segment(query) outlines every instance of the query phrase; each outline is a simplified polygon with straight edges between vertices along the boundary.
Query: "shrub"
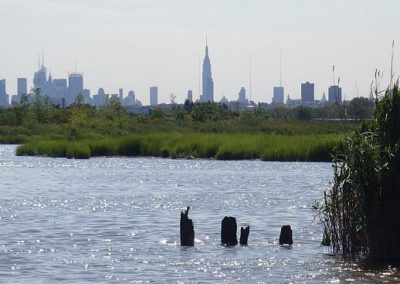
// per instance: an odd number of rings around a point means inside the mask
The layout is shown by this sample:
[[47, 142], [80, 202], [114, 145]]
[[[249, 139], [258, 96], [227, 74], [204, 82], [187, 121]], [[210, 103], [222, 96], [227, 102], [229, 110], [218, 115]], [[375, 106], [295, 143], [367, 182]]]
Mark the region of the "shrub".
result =
[[334, 181], [332, 189], [326, 194], [322, 204], [317, 204], [316, 208], [324, 225], [327, 236], [331, 241], [333, 251], [347, 256], [363, 256], [370, 260], [388, 262], [398, 262], [400, 258], [400, 212], [398, 208], [400, 201], [400, 97], [399, 88], [397, 84], [393, 89], [387, 90], [384, 96], [376, 102], [376, 108], [373, 121], [364, 123], [355, 133], [344, 140], [341, 150], [336, 153], [334, 159]]

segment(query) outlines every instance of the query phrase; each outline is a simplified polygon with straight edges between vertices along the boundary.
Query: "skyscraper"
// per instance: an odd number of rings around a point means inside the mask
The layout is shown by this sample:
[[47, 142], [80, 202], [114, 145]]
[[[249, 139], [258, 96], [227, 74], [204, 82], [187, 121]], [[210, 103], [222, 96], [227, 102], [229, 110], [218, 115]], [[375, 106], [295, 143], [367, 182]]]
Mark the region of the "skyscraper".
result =
[[202, 81], [202, 94], [200, 98], [200, 101], [205, 102], [213, 102], [214, 100], [214, 85], [212, 77], [211, 66], [211, 65], [208, 52], [208, 45], [206, 40], [206, 47], [205, 52], [206, 50], [205, 57], [203, 62]]
[[33, 81], [34, 87], [35, 89], [39, 89], [41, 90], [41, 94], [43, 94], [43, 92], [46, 88], [47, 80], [47, 70], [45, 66], [43, 65], [41, 65], [38, 71], [34, 73], [34, 77]]
[[330, 86], [328, 90], [328, 102], [331, 103], [341, 103], [342, 101], [342, 90], [339, 86], [335, 85], [334, 86]]
[[187, 100], [190, 100], [188, 101], [193, 102], [193, 94], [192, 90], [188, 90], [187, 95]]
[[123, 90], [121, 87], [119, 90], [119, 96], [118, 97], [121, 103], [123, 100]]
[[153, 106], [157, 106], [158, 104], [158, 87], [152, 86], [154, 87], [150, 87], [150, 105]]
[[25, 78], [18, 78], [17, 81], [17, 95], [20, 97], [25, 94], [27, 94], [27, 79]]
[[83, 94], [83, 75], [80, 73], [72, 73], [69, 75], [68, 82], [68, 95], [66, 99], [66, 102], [67, 106], [72, 104], [74, 103], [76, 98], [79, 94]]
[[0, 107], [7, 107], [9, 104], [9, 98], [7, 94], [6, 93], [6, 81], [7, 80], [4, 79], [0, 80]]
[[284, 104], [284, 87], [280, 86], [281, 87], [274, 87], [273, 90], [273, 94], [272, 103], [275, 104]]
[[243, 87], [242, 87], [238, 95], [238, 102], [242, 104], [247, 104], [248, 102], [246, 98], [246, 89]]
[[312, 103], [314, 102], [314, 83], [310, 83], [307, 81], [306, 83], [302, 83], [301, 86], [301, 100], [303, 104]]

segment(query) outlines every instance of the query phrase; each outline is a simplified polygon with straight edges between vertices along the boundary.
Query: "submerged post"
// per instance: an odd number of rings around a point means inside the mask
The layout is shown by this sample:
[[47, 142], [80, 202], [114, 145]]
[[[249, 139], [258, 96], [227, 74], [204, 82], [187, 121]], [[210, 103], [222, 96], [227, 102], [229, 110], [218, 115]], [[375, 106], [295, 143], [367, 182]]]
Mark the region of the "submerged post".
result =
[[292, 230], [290, 225], [285, 225], [281, 227], [281, 230], [279, 240], [279, 244], [282, 245], [286, 244], [288, 245], [292, 245], [293, 243], [292, 234]]
[[180, 229], [180, 234], [181, 246], [194, 246], [194, 242], [195, 236], [194, 228], [192, 220], [188, 218], [188, 215], [190, 207], [186, 207], [188, 209], [182, 212], [181, 210]]
[[247, 245], [248, 243], [248, 239], [250, 231], [250, 227], [248, 226], [245, 228], [241, 227], [240, 241], [240, 245]]
[[226, 215], [222, 221], [221, 228], [221, 243], [226, 246], [234, 246], [238, 244], [237, 238], [236, 233], [237, 235], [237, 226], [236, 219], [233, 217], [226, 217]]

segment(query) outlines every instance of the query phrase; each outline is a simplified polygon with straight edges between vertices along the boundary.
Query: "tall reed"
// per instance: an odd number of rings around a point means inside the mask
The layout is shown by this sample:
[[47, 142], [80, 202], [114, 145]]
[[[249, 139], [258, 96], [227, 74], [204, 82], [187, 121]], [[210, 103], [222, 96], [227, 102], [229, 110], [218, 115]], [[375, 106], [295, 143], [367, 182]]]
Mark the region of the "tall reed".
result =
[[400, 92], [397, 84], [392, 89], [388, 89], [383, 97], [376, 102], [376, 109], [373, 121], [363, 124], [355, 133], [344, 140], [342, 150], [337, 152], [334, 158], [334, 181], [332, 189], [325, 195], [323, 203], [316, 206], [325, 228], [326, 236], [325, 240], [330, 239], [333, 251], [348, 256], [362, 256], [374, 261], [393, 262], [400, 261], [400, 157]]

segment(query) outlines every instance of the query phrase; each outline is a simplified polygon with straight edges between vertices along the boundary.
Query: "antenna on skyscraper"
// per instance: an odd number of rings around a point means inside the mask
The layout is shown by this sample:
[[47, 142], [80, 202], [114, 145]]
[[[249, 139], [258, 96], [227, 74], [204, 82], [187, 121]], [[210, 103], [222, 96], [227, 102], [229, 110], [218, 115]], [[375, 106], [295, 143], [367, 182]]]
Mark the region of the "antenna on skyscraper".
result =
[[75, 55], [75, 61], [74, 68], [74, 72], [77, 73], [77, 58]]
[[282, 51], [280, 48], [280, 87], [282, 87]]
[[249, 80], [250, 78], [249, 87], [249, 93], [250, 95], [249, 96], [251, 102], [252, 98], [252, 54], [250, 51], [249, 58], [250, 62], [249, 66], [250, 64], [249, 68], [250, 66], [249, 74], [250, 72], [249, 77], [250, 77]]
[[44, 66], [44, 50], [42, 47], [42, 66]]
[[200, 52], [198, 55], [198, 87], [199, 101], [201, 97], [201, 65]]

